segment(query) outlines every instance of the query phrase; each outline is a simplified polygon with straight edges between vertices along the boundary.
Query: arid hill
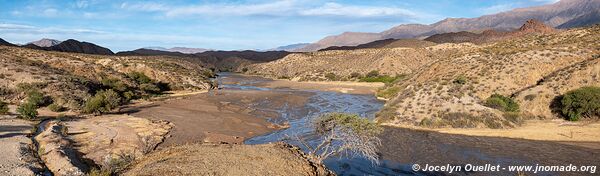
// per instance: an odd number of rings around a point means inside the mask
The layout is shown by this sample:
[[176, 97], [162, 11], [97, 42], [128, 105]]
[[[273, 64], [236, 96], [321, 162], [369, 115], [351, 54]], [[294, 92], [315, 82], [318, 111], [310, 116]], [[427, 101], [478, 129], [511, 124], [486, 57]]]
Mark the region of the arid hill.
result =
[[322, 49], [318, 51], [337, 50], [352, 50], [357, 49], [378, 48], [402, 48], [400, 47], [407, 48], [422, 48], [434, 45], [436, 44], [428, 41], [427, 41], [415, 39], [385, 39], [383, 40], [379, 40], [368, 43], [355, 46], [333, 46], [323, 49]]
[[438, 43], [461, 43], [468, 42], [478, 44], [486, 43], [518, 37], [526, 35], [537, 34], [546, 34], [556, 32], [555, 29], [546, 25], [542, 22], [534, 19], [530, 19], [525, 22], [520, 28], [512, 31], [498, 31], [492, 29], [484, 31], [481, 33], [475, 33], [464, 31], [439, 34], [436, 34], [423, 40]]
[[291, 53], [284, 51], [268, 51], [262, 52], [246, 50], [247, 51], [206, 51], [201, 53], [191, 54], [186, 54], [178, 52], [174, 52], [146, 49], [137, 49], [137, 50], [121, 52], [117, 53], [117, 55], [128, 56], [173, 56], [180, 57], [191, 62], [197, 63], [209, 68], [212, 68], [223, 71], [235, 70], [249, 64], [272, 61], [283, 58]]
[[87, 99], [92, 96], [94, 92], [103, 87], [102, 80], [118, 80], [128, 87], [139, 88], [139, 84], [125, 74], [133, 72], [140, 72], [157, 81], [167, 84], [170, 89], [177, 90], [190, 89], [195, 90], [208, 88], [207, 79], [213, 72], [197, 64], [173, 57], [165, 56], [110, 56], [55, 52], [29, 49], [25, 48], [1, 46], [0, 51], [1, 64], [0, 77], [0, 95], [3, 100], [16, 103], [22, 100], [25, 95], [22, 89], [36, 88], [41, 90], [43, 94], [47, 95], [60, 105], [73, 110], [80, 110]]
[[448, 18], [438, 22], [429, 25], [419, 24], [406, 24], [400, 25], [379, 33], [360, 33], [348, 32], [334, 36], [329, 36], [296, 51], [315, 51], [332, 46], [353, 46], [378, 40], [392, 38], [396, 39], [405, 38], [422, 38], [436, 34], [465, 31], [481, 31], [489, 29], [499, 30], [503, 31], [515, 29], [522, 25], [523, 21], [530, 19], [536, 19], [552, 27], [567, 28], [586, 26], [600, 22], [597, 11], [600, 9], [600, 1], [596, 0], [562, 0], [556, 3], [534, 7], [520, 8], [495, 14], [482, 16], [475, 18]]
[[[459, 44], [446, 43], [419, 49], [409, 48], [391, 48], [325, 51], [292, 54], [280, 60], [249, 66], [248, 73], [295, 80], [330, 80], [334, 78], [338, 80], [356, 80], [353, 76], [363, 76], [370, 71], [377, 70], [379, 74], [392, 76], [401, 74], [405, 75], [404, 79], [389, 85], [380, 91], [390, 98], [385, 107], [378, 115], [378, 120], [391, 125], [411, 125], [433, 127], [447, 126], [462, 127], [510, 128], [518, 125], [522, 119], [532, 118], [551, 119], [560, 117], [551, 111], [550, 107], [552, 99], [568, 91], [584, 86], [600, 86], [598, 69], [600, 65], [598, 58], [600, 54], [600, 25], [591, 27], [574, 29], [553, 33], [531, 34], [479, 46], [467, 43]], [[521, 107], [521, 116], [507, 116], [503, 112], [484, 106], [485, 99], [495, 93], [514, 98]], [[520, 31], [533, 30], [526, 25]]]

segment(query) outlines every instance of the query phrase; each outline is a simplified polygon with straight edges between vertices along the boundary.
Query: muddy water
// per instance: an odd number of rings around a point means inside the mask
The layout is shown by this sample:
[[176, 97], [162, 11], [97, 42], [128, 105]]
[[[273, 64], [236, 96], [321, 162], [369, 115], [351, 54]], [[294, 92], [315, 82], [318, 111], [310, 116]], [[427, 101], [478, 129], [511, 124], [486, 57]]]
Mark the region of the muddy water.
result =
[[[311, 125], [314, 118], [322, 114], [332, 112], [340, 112], [357, 114], [364, 118], [373, 119], [376, 112], [380, 110], [384, 103], [372, 95], [348, 94], [315, 90], [297, 90], [283, 87], [279, 88], [267, 88], [256, 86], [271, 80], [264, 78], [225, 73], [221, 73], [219, 77], [221, 87], [226, 90], [252, 90], [280, 92], [309, 96], [307, 101], [300, 107], [283, 106], [273, 106], [268, 102], [255, 102], [248, 105], [252, 108], [261, 110], [261, 112], [274, 112], [279, 117], [273, 118], [267, 118], [273, 123], [284, 125], [289, 125], [289, 128], [264, 135], [251, 138], [245, 141], [246, 144], [260, 144], [272, 142], [283, 141], [302, 147], [295, 139], [297, 137], [304, 139], [311, 145], [315, 146], [320, 143], [319, 139], [313, 134]], [[406, 173], [408, 166], [385, 160], [382, 160], [380, 165], [376, 165], [360, 157], [338, 157], [326, 160], [325, 164], [339, 175], [395, 175]]]

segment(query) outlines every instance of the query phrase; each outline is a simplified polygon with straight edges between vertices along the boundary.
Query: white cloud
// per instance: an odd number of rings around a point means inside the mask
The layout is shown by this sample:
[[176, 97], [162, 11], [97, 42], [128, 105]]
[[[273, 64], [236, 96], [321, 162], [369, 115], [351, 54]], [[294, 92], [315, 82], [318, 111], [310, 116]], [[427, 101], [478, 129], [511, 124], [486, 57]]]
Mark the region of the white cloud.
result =
[[45, 9], [43, 12], [43, 15], [47, 17], [54, 17], [58, 14], [58, 10], [53, 8], [47, 8], [49, 9]]
[[400, 8], [388, 7], [366, 6], [352, 6], [344, 5], [336, 3], [327, 3], [320, 7], [300, 11], [300, 15], [311, 16], [334, 16], [357, 17], [382, 17], [405, 16], [415, 16], [415, 13], [405, 9]]
[[35, 27], [27, 25], [16, 24], [4, 23], [0, 23], [0, 30], [18, 30], [27, 29], [31, 29], [35, 28]]
[[0, 23], [0, 32], [5, 33], [31, 34], [104, 34], [108, 32], [82, 28], [72, 28], [50, 27], [46, 27], [42, 28], [33, 26], [19, 24], [5, 23]]
[[497, 13], [511, 10], [516, 8], [517, 6], [517, 4], [513, 3], [510, 3], [506, 4], [499, 4], [483, 8], [482, 8], [478, 10], [480, 13], [487, 14], [493, 14]]
[[177, 6], [171, 6], [163, 4], [151, 2], [133, 3], [122, 3], [120, 8], [134, 11], [161, 12], [164, 16], [169, 17], [194, 16], [200, 15], [219, 16], [258, 16], [262, 15], [267, 16], [331, 16], [355, 18], [390, 17], [398, 17], [417, 18], [418, 14], [406, 9], [394, 7], [370, 6], [360, 6], [348, 5], [337, 3], [314, 4], [308, 3], [302, 3], [296, 0], [284, 0], [271, 2], [255, 4], [209, 4], [199, 5]]
[[129, 3], [125, 2], [120, 5], [120, 7], [123, 9], [137, 11], [150, 11], [148, 12], [157, 11], [163, 11], [168, 10], [167, 6], [163, 4], [151, 2], [139, 3]]

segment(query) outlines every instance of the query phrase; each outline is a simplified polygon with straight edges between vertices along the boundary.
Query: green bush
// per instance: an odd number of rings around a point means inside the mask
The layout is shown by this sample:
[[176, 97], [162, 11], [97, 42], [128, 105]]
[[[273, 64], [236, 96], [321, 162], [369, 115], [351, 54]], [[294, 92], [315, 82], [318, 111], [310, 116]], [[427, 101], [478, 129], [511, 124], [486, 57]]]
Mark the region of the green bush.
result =
[[387, 83], [385, 84], [391, 83], [400, 78], [398, 77], [394, 77], [386, 75], [382, 75], [384, 76], [368, 77], [364, 77], [359, 80], [361, 82], [378, 82]]
[[0, 100], [0, 115], [5, 114], [7, 114], [9, 110], [8, 105], [9, 104], [5, 102]]
[[46, 104], [48, 101], [46, 97], [40, 92], [36, 90], [32, 90], [28, 92], [27, 98], [27, 102], [34, 104], [35, 106], [39, 106], [46, 105]]
[[584, 118], [600, 117], [600, 87], [583, 87], [581, 88], [567, 92], [562, 98], [560, 101], [560, 108], [563, 115], [565, 116], [567, 120], [576, 121], [583, 117]]
[[101, 80], [102, 85], [106, 87], [114, 90], [118, 92], [124, 92], [128, 90], [130, 88], [120, 80], [116, 78], [105, 78]]
[[129, 77], [134, 80], [139, 84], [151, 83], [152, 81], [153, 80], [144, 74], [145, 73], [139, 72], [134, 72], [136, 71], [128, 73], [128, 77]]
[[118, 107], [121, 103], [121, 98], [118, 93], [110, 89], [109, 90], [105, 90], [97, 92], [95, 96], [87, 100], [84, 107], [84, 112], [87, 113], [91, 113], [100, 114], [108, 112]]
[[65, 108], [62, 106], [55, 103], [51, 104], [48, 107], [48, 109], [54, 112], [61, 112], [65, 111]]
[[150, 83], [144, 83], [146, 84], [141, 84], [140, 87], [140, 91], [141, 89], [144, 93], [149, 94], [158, 94], [162, 91], [161, 90], [157, 85]]
[[38, 114], [37, 110], [38, 106], [31, 102], [27, 102], [23, 104], [22, 104], [18, 107], [17, 111], [20, 115], [21, 118], [29, 120], [33, 120], [33, 119], [37, 118]]
[[485, 104], [485, 105], [492, 108], [508, 112], [518, 112], [519, 110], [519, 104], [511, 98], [498, 94], [494, 94], [487, 98]]

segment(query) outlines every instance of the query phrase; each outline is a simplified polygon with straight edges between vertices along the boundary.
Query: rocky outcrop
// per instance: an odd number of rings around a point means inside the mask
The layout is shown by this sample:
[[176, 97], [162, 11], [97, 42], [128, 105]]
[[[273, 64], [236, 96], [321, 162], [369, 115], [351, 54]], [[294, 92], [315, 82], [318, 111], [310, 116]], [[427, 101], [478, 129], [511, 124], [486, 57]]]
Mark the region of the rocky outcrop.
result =
[[61, 123], [57, 121], [49, 121], [43, 126], [45, 126], [42, 132], [35, 137], [35, 139], [38, 143], [38, 151], [39, 155], [46, 165], [49, 170], [55, 175], [60, 176], [83, 176], [88, 169], [86, 165], [79, 157], [76, 151], [72, 147], [71, 141], [66, 138], [68, 132], [66, 127]]

